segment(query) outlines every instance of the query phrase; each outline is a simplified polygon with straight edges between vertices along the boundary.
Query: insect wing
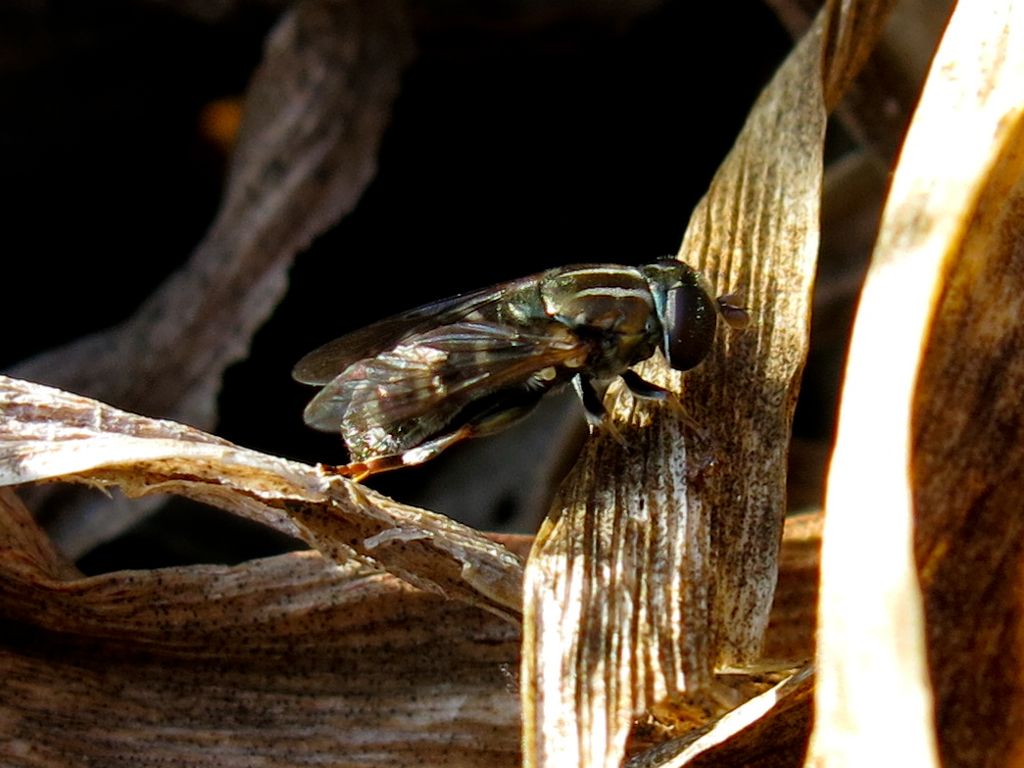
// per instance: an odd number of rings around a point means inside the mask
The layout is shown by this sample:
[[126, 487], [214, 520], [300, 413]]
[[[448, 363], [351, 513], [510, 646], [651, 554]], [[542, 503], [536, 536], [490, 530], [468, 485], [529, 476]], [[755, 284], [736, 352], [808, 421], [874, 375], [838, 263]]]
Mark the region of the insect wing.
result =
[[292, 373], [294, 379], [302, 383], [319, 386], [327, 385], [336, 377], [358, 361], [374, 357], [380, 353], [396, 346], [404, 340], [438, 327], [454, 323], [475, 312], [487, 314], [510, 293], [535, 280], [535, 277], [527, 277], [430, 303], [381, 320], [331, 341], [306, 355], [295, 366]]
[[579, 358], [586, 351], [580, 340], [557, 323], [530, 330], [499, 324], [466, 321], [443, 326], [403, 339], [398, 345], [374, 357], [353, 364], [323, 388], [306, 409], [305, 418], [308, 425], [326, 431], [340, 430], [354, 461], [362, 461], [374, 457], [400, 453], [444, 432], [452, 423], [465, 418], [467, 409], [494, 395], [493, 411], [501, 411], [500, 392], [537, 390], [538, 395], [557, 382], [553, 370]]

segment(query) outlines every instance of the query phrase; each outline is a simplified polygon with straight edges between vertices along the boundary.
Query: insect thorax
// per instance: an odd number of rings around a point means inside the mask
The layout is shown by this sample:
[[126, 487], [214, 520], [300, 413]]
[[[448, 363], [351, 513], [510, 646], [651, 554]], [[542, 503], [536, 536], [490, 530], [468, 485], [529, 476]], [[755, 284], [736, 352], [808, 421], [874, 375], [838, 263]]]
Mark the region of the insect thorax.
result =
[[658, 346], [662, 332], [648, 282], [636, 268], [610, 265], [584, 265], [550, 271], [540, 283], [541, 300], [548, 316], [558, 320], [589, 345], [591, 352], [586, 371], [595, 378], [606, 378], [618, 375], [634, 364], [650, 357]]

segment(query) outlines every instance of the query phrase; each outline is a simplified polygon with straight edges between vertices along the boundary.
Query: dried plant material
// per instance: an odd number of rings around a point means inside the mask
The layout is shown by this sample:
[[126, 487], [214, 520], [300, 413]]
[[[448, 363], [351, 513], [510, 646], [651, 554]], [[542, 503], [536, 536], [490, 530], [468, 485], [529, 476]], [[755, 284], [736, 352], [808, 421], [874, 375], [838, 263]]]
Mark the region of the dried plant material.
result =
[[[814, 765], [938, 765], [935, 724], [926, 661], [932, 662], [943, 764], [1008, 765], [1022, 755], [1020, 636], [1020, 473], [1022, 458], [1019, 401], [1024, 375], [1020, 329], [1022, 256], [1024, 139], [1024, 6], [1006, 3], [959, 3], [938, 51], [896, 169], [851, 345], [837, 443], [830, 472], [822, 567], [819, 680], [812, 757]], [[913, 557], [915, 544], [924, 592], [924, 608]]]
[[[940, 180], [939, 185], [962, 184], [963, 209], [941, 208], [936, 215], [953, 217], [957, 229], [944, 256], [913, 403], [911, 474], [915, 514], [914, 545], [924, 596], [925, 636], [933, 690], [940, 756], [944, 765], [1011, 765], [1024, 758], [1024, 596], [1020, 584], [1024, 566], [1024, 426], [1021, 421], [1024, 387], [1024, 31], [1024, 8], [1006, 3], [999, 15], [989, 9], [982, 26], [966, 31], [978, 12], [965, 12], [949, 31], [954, 60], [944, 59], [958, 114], [973, 122], [954, 128], [944, 121], [944, 140], [974, 144], [962, 162], [976, 161], [976, 176], [968, 183], [961, 177]], [[934, 129], [939, 123], [939, 103], [922, 103]]]
[[[706, 549], [695, 552], [701, 571], [686, 575], [708, 582], [708, 649], [698, 683], [718, 664], [740, 664], [758, 659], [776, 580], [778, 547], [785, 510], [785, 475], [788, 440], [799, 380], [808, 347], [810, 297], [817, 251], [825, 117], [820, 70], [823, 18], [800, 43], [754, 107], [742, 134], [692, 217], [680, 254], [695, 258], [720, 291], [727, 285], [744, 287], [742, 301], [754, 311], [750, 330], [724, 338], [708, 368], [697, 370], [684, 381], [686, 406], [702, 424], [713, 425], [717, 466], [686, 488], [685, 499], [675, 503], [702, 516]], [[699, 620], [685, 630], [695, 635], [706, 633]]]
[[806, 354], [810, 296], [816, 251], [826, 103], [833, 104], [869, 51], [890, 3], [853, 3], [823, 14], [762, 94], [736, 144], [692, 218], [679, 254], [706, 274], [716, 295], [736, 291], [753, 316], [752, 328], [744, 334], [724, 334], [711, 358], [683, 380], [658, 362], [643, 365], [643, 378], [682, 392], [684, 404], [705, 435], [613, 389], [613, 413], [629, 449], [604, 436], [590, 442], [554, 504], [548, 524], [541, 529], [527, 565], [524, 640], [524, 758], [527, 765], [619, 766], [632, 718], [658, 702], [683, 693], [698, 699], [711, 689], [715, 666], [750, 663], [759, 656], [772, 602], [784, 510], [786, 448], [799, 377]]
[[[260, 560], [233, 567], [208, 566], [114, 573], [86, 579], [62, 559], [10, 489], [0, 489], [0, 612], [6, 631], [0, 635], [0, 675], [11, 684], [0, 687], [0, 760], [13, 763], [31, 754], [37, 767], [92, 763], [107, 765], [250, 765], [256, 760], [267, 766], [328, 762], [337, 765], [506, 766], [519, 765], [518, 660], [520, 641], [516, 626], [470, 606], [419, 591], [356, 560], [339, 567], [310, 551]], [[703, 730], [635, 759], [639, 762], [685, 754], [756, 754], [769, 741], [742, 726], [770, 700], [760, 696], [712, 735]], [[816, 523], [806, 521], [786, 526], [778, 605], [792, 604], [813, 558]], [[776, 704], [771, 710], [772, 744], [801, 721], [792, 683], [768, 694]], [[773, 616], [772, 626], [804, 647], [813, 636], [814, 624], [784, 609]], [[522, 536], [501, 539], [513, 551], [524, 551], [530, 539]], [[733, 738], [718, 748], [727, 731]]]
[[191, 567], [79, 578], [35, 555], [49, 544], [10, 490], [0, 488], [0, 614], [5, 619], [0, 648], [0, 762], [6, 765], [54, 766], [285, 766], [327, 764], [334, 766], [515, 766], [519, 764], [519, 721], [515, 677], [520, 635], [516, 626], [469, 605], [427, 593], [355, 561], [340, 567], [312, 552], [290, 554], [230, 567]]
[[[264, 61], [255, 75], [247, 97], [243, 122], [219, 214], [187, 264], [145, 301], [134, 316], [121, 325], [21, 363], [10, 373], [91, 396], [121, 407], [210, 429], [216, 420], [216, 400], [225, 368], [246, 356], [251, 338], [286, 292], [288, 270], [296, 253], [352, 209], [376, 171], [376, 154], [412, 47], [402, 6], [393, 2], [337, 2], [306, 0], [287, 10], [268, 40]], [[147, 505], [89, 505], [76, 509], [64, 503], [54, 524], [63, 550], [78, 555], [136, 521]]]
[[[801, 764], [812, 721], [813, 687], [810, 662], [802, 663], [793, 674], [793, 663], [784, 661], [766, 661], [748, 668], [746, 673], [733, 670], [722, 677], [740, 695], [757, 697], [713, 723], [698, 724], [664, 719], [655, 721], [661, 732], [647, 738], [654, 745], [638, 751], [638, 742], [651, 725], [643, 723], [636, 726], [630, 736], [628, 768], [673, 766], [685, 764], [731, 768], [736, 765], [793, 766]], [[769, 660], [809, 659], [813, 657], [822, 516], [820, 512], [787, 517], [780, 554], [779, 580], [765, 641], [765, 657]], [[669, 704], [660, 708], [666, 716], [678, 715]]]
[[[985, 184], [972, 210], [973, 217], [955, 256], [944, 263], [944, 282], [921, 365], [914, 405], [912, 472], [915, 513], [915, 551], [924, 594], [925, 636], [934, 695], [940, 754], [944, 765], [1008, 765], [1024, 756], [1024, 659], [1020, 658], [1024, 629], [1024, 595], [1020, 589], [1024, 567], [1024, 519], [1021, 514], [1024, 491], [1024, 434], [1020, 416], [1024, 389], [1024, 305], [1024, 126], [1019, 113], [1008, 118], [1007, 139], [986, 172]], [[1006, 80], [1018, 90], [1024, 83], [1024, 68]]]
[[766, 660], [790, 660], [813, 659], [815, 652], [815, 631], [816, 627], [820, 553], [823, 516], [821, 511], [790, 516], [786, 520], [779, 558], [779, 576], [762, 654]]
[[[861, 147], [869, 151], [888, 168], [898, 151], [928, 67], [952, 4], [951, 0], [904, 0], [895, 4], [878, 41], [872, 46], [868, 40], [858, 55], [870, 54], [855, 81], [847, 87], [840, 82], [836, 82], [835, 99], [830, 94], [832, 87], [827, 88], [826, 104], [836, 107], [836, 114], [845, 128]], [[768, 4], [792, 35], [799, 36], [809, 27], [822, 4], [821, 0], [766, 0]], [[889, 10], [879, 7], [868, 12], [886, 14]], [[851, 5], [855, 13], [864, 9]], [[841, 95], [842, 103], [835, 103]]]
[[810, 729], [813, 686], [813, 665], [807, 664], [768, 690], [750, 699], [724, 716], [704, 732], [696, 731], [679, 740], [671, 741], [626, 763], [626, 768], [680, 768], [685, 765], [705, 768], [750, 765], [764, 766], [768, 768], [798, 765]]
[[386, 569], [421, 588], [478, 605], [507, 618], [517, 620], [520, 611], [521, 565], [517, 556], [482, 535], [444, 516], [402, 505], [352, 482], [302, 464], [247, 450], [183, 425], [128, 414], [92, 400], [15, 379], [0, 376], [0, 486], [61, 478], [103, 487], [117, 486], [129, 496], [171, 492], [223, 508], [300, 538], [339, 563], [351, 558]]
[[[830, 163], [826, 171], [822, 205], [821, 254], [814, 297], [812, 353], [830, 354], [835, 350], [843, 350], [848, 339], [853, 316], [876, 238], [883, 205], [889, 182], [888, 172], [869, 151], [858, 150]], [[819, 506], [825, 494], [821, 493], [813, 497]]]

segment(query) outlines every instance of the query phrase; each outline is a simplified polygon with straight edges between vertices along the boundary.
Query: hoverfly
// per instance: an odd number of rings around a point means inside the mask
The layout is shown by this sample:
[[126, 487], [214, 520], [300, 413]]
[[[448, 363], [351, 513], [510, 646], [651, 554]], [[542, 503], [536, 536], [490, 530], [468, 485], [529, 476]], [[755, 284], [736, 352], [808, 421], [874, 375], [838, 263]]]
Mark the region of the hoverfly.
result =
[[425, 462], [460, 440], [497, 432], [522, 418], [553, 388], [571, 381], [582, 401], [588, 421], [593, 427], [606, 421], [602, 399], [607, 383], [618, 376], [637, 397], [674, 400], [674, 394], [644, 380], [629, 368], [661, 350], [674, 370], [686, 371], [698, 365], [710, 352], [719, 314], [732, 328], [746, 327], [748, 316], [731, 295], [712, 300], [699, 274], [681, 261], [668, 258], [640, 267], [605, 264], [568, 265], [429, 304], [376, 322], [324, 345], [301, 359], [292, 372], [298, 382], [323, 387], [304, 410], [305, 423], [318, 430], [341, 433], [352, 462], [336, 471], [357, 477]]

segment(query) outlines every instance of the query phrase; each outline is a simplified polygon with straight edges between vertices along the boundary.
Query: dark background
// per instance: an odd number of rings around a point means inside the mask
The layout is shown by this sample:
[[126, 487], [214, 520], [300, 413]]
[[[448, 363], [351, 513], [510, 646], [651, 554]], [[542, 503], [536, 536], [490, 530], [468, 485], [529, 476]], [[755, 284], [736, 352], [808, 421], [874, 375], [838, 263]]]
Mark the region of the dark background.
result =
[[[339, 334], [401, 309], [555, 265], [583, 261], [642, 263], [677, 250], [691, 210], [733, 141], [753, 100], [790, 47], [789, 37], [760, 2], [696, 3], [681, 0], [615, 11], [596, 4], [560, 14], [522, 13], [512, 3], [466, 15], [457, 3], [415, 6], [417, 55], [407, 72], [379, 158], [379, 172], [354, 212], [297, 258], [288, 295], [254, 340], [250, 358], [227, 371], [217, 434], [249, 447], [308, 461], [343, 461], [340, 440], [305, 429], [300, 412], [312, 391], [290, 381], [290, 368], [303, 353]], [[227, 155], [203, 129], [202, 112], [215, 100], [241, 97], [278, 11], [270, 5], [245, 5], [213, 21], [197, 20], [158, 3], [74, 2], [10, 4], [0, 11], [0, 162], [4, 170], [4, 292], [0, 370], [26, 356], [121, 321], [186, 258], [215, 214]], [[229, 542], [195, 554], [175, 550], [173, 530], [195, 510], [160, 514], [97, 558], [91, 567], [237, 559], [275, 549], [280, 542], [256, 531], [253, 545], [232, 542], [235, 523], [201, 515], [208, 539]], [[824, 409], [797, 417], [799, 428], [811, 436], [831, 434]], [[401, 498], [406, 479], [385, 480], [377, 486]]]

